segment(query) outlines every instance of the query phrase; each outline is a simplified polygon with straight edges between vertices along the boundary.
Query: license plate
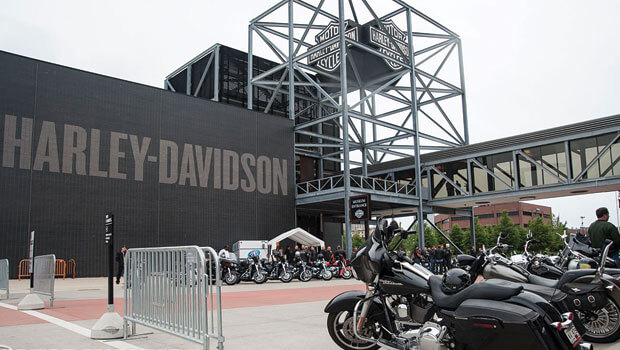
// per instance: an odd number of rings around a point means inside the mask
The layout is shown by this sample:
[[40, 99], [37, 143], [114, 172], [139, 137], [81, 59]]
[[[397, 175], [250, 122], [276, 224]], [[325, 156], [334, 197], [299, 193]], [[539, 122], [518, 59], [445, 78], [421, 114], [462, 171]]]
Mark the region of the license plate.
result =
[[581, 337], [575, 326], [572, 324], [567, 328], [563, 330], [565, 334], [569, 340], [573, 345], [574, 346], [580, 342], [581, 341]]

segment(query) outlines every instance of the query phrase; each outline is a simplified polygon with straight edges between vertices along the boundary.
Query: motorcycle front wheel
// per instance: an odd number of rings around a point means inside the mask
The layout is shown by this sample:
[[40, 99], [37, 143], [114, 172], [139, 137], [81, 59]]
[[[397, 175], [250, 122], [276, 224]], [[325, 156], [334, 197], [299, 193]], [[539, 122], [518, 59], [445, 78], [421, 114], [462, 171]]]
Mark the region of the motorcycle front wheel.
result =
[[602, 308], [597, 310], [584, 312], [577, 310], [576, 315], [581, 321], [586, 329], [586, 331], [583, 337], [586, 341], [598, 343], [608, 343], [613, 342], [620, 338], [620, 309], [616, 303], [609, 296], [606, 305]]
[[348, 269], [345, 269], [342, 274], [342, 278], [344, 279], [348, 279], [352, 278], [353, 274], [352, 276], [352, 271]]
[[255, 272], [252, 278], [253, 281], [257, 284], [261, 284], [266, 282], [267, 280], [267, 275], [264, 274], [260, 272]]
[[240, 277], [238, 273], [236, 271], [232, 271], [230, 272], [226, 272], [224, 276], [224, 280], [226, 284], [231, 285], [233, 285], [239, 282]]
[[[328, 331], [333, 341], [341, 348], [347, 350], [372, 350], [379, 349], [379, 347], [376, 343], [363, 340], [357, 337], [354, 332], [355, 325], [353, 321], [353, 313], [350, 311], [338, 311], [329, 313], [327, 320]], [[363, 336], [371, 338], [373, 335], [373, 329], [371, 328], [374, 323], [369, 319], [368, 319], [363, 329], [358, 332]]]
[[299, 280], [303, 282], [307, 282], [311, 280], [312, 278], [312, 274], [311, 270], [307, 269], [307, 270], [301, 272], [299, 276]]
[[328, 281], [332, 279], [333, 275], [332, 271], [326, 270], [324, 272], [323, 270], [322, 276], [321, 276], [323, 280]]
[[282, 273], [280, 276], [280, 280], [285, 283], [286, 283], [290, 282], [293, 278], [293, 273], [287, 271], [287, 272]]

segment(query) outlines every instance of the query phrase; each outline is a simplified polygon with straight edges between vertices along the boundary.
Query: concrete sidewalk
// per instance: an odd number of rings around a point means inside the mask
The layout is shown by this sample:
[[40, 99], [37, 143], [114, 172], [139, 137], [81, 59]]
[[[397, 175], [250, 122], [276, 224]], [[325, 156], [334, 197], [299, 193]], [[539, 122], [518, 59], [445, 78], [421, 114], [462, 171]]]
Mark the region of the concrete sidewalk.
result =
[[[364, 288], [363, 284], [354, 280], [313, 281], [306, 283], [296, 281], [286, 284], [274, 280], [259, 286], [248, 281], [234, 286], [224, 286], [222, 299], [225, 343], [225, 349], [274, 349], [325, 350], [338, 349], [328, 335], [326, 325], [327, 315], [322, 311], [331, 298], [343, 291]], [[4, 347], [15, 349], [201, 349], [198, 344], [158, 331], [138, 325], [137, 334], [124, 341], [96, 341], [89, 338], [89, 331], [101, 314], [106, 311], [107, 278], [83, 278], [72, 280], [56, 280], [56, 299], [54, 308], [28, 312], [17, 311], [15, 306], [28, 291], [29, 280], [10, 281], [11, 299], [1, 301], [0, 310], [0, 350]], [[123, 309], [122, 304], [123, 286], [115, 284], [115, 306], [118, 313], [122, 315]], [[595, 349], [611, 350], [620, 347], [616, 344], [596, 344]], [[212, 343], [213, 350], [216, 344]]]
[[[322, 309], [332, 297], [346, 290], [363, 289], [364, 285], [354, 280], [333, 280], [329, 281], [313, 281], [306, 283], [296, 281], [286, 284], [274, 280], [259, 286], [250, 282], [232, 286], [223, 286], [222, 296], [225, 343], [225, 349], [243, 349], [249, 346], [258, 349], [337, 349], [326, 331], [326, 317]], [[83, 278], [72, 280], [56, 280], [54, 308], [28, 312], [23, 312], [0, 306], [0, 349], [4, 346], [14, 349], [49, 349], [53, 348], [72, 349], [200, 349], [198, 344], [138, 325], [136, 335], [125, 341], [95, 341], [85, 336], [101, 314], [106, 310], [107, 278]], [[11, 299], [2, 301], [2, 305], [16, 305], [29, 289], [29, 280], [10, 280]], [[122, 315], [123, 284], [115, 285], [115, 310]]]

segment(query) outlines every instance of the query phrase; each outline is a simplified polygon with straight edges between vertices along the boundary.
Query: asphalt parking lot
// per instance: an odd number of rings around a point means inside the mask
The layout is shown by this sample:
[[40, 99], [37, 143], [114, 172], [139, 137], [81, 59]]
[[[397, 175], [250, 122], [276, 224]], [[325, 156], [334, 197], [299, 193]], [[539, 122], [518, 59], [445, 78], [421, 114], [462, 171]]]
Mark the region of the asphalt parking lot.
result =
[[[262, 285], [247, 282], [233, 286], [224, 286], [222, 301], [225, 343], [225, 349], [320, 349], [325, 350], [338, 349], [329, 336], [325, 325], [327, 316], [323, 311], [324, 306], [334, 296], [346, 290], [363, 289], [364, 285], [354, 280], [313, 281], [306, 283], [296, 281], [286, 284], [274, 280]], [[142, 326], [137, 326], [137, 334], [126, 340], [108, 341], [97, 341], [89, 338], [91, 328], [107, 307], [106, 278], [83, 278], [79, 279], [56, 280], [56, 296], [54, 307], [32, 312], [17, 311], [15, 306], [28, 291], [29, 281], [10, 280], [11, 299], [0, 301], [0, 348], [21, 349], [200, 349], [198, 344]], [[115, 310], [122, 315], [122, 284], [115, 287]], [[619, 344], [595, 345], [596, 349], [610, 350], [620, 348]]]

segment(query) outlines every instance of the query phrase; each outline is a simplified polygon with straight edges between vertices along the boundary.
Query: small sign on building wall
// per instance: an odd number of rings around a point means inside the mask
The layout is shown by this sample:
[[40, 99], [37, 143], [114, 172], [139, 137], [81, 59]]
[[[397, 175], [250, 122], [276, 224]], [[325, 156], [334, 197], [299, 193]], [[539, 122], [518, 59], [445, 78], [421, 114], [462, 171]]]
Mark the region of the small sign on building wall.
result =
[[369, 195], [363, 195], [359, 196], [350, 197], [350, 201], [349, 206], [350, 204], [351, 221], [366, 221], [370, 219], [370, 199]]

